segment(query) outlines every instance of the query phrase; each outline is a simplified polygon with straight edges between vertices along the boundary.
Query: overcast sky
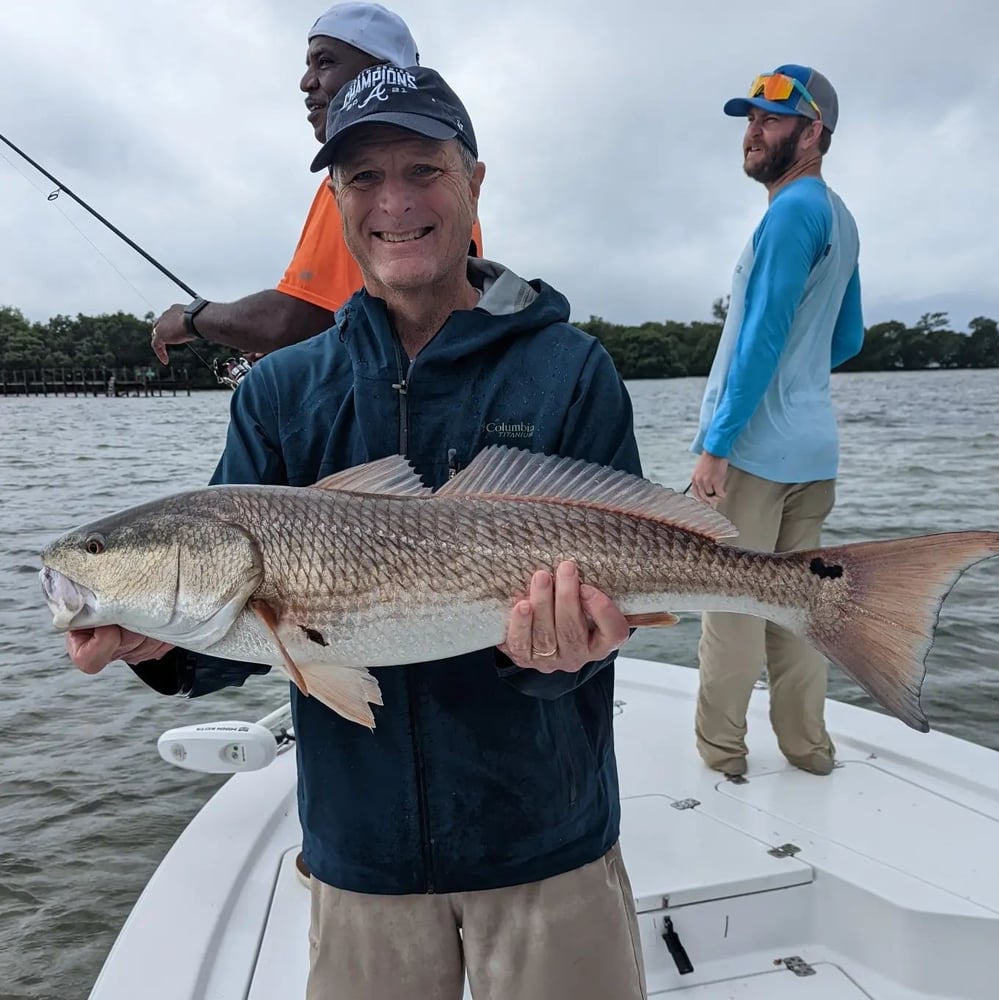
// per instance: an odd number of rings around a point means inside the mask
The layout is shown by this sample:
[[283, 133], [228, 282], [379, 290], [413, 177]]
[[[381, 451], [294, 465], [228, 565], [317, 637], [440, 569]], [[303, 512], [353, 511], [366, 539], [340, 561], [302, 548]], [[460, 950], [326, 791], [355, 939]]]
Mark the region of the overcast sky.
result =
[[[569, 296], [574, 319], [596, 314], [617, 322], [709, 319], [712, 300], [726, 293], [737, 256], [765, 208], [765, 190], [741, 173], [742, 121], [722, 115], [724, 100], [744, 93], [753, 76], [786, 61], [814, 65], [830, 78], [840, 95], [840, 121], [823, 173], [859, 221], [866, 322], [916, 319], [923, 311], [949, 310], [956, 330], [980, 313], [999, 319], [999, 58], [999, 6], [990, 0], [832, 0], [771, 6], [723, 0], [498, 0], [400, 0], [390, 5], [408, 20], [426, 65], [439, 69], [468, 107], [488, 170], [480, 204], [486, 254], [528, 277], [542, 277]], [[317, 148], [299, 89], [309, 26], [326, 5], [313, 0], [5, 0], [0, 7], [0, 131], [203, 295], [220, 302], [275, 285], [290, 258], [317, 181], [307, 167]], [[41, 321], [57, 313], [158, 310], [187, 297], [64, 196], [47, 202], [52, 184], [0, 144], [0, 300]], [[91, 240], [124, 276], [120, 277], [86, 240]]]

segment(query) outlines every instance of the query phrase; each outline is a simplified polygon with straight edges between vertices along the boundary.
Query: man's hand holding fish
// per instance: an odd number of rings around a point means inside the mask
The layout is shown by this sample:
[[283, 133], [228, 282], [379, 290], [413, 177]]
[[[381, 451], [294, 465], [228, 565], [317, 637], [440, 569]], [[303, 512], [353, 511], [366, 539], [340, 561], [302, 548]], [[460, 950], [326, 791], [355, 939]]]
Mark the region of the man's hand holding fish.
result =
[[519, 600], [514, 606], [505, 642], [499, 648], [518, 666], [548, 673], [558, 671], [577, 673], [587, 663], [601, 660], [620, 647], [629, 637], [628, 621], [606, 594], [587, 584], [581, 584], [576, 563], [564, 560], [554, 575], [542, 569], [532, 576], [528, 598]]

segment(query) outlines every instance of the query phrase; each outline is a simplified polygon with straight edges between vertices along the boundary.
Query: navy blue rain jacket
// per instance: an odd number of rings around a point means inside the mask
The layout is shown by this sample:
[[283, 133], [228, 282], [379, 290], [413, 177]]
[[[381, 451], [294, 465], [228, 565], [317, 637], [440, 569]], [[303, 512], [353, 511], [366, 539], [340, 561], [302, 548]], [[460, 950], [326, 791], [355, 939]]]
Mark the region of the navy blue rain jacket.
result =
[[[298, 794], [305, 860], [318, 879], [344, 890], [383, 894], [470, 891], [527, 883], [568, 871], [601, 857], [619, 837], [619, 792], [612, 738], [613, 659], [587, 665], [578, 675], [521, 670], [493, 648], [441, 661], [377, 669], [384, 707], [375, 707], [375, 732], [343, 719], [316, 700], [291, 692], [298, 758]], [[258, 363], [233, 396], [228, 441], [212, 482], [309, 485], [329, 474], [396, 453], [407, 455], [428, 486], [438, 487], [488, 445], [499, 444], [590, 460], [640, 474], [630, 400], [609, 356], [598, 341], [570, 325], [567, 299], [541, 281], [527, 282], [488, 260], [469, 260], [469, 278], [484, 294], [475, 310], [455, 312], [414, 360], [405, 358], [382, 301], [361, 290], [338, 312], [334, 328], [308, 341], [281, 350]], [[183, 653], [175, 685], [164, 678], [165, 665], [144, 664], [136, 671], [156, 688], [194, 696], [243, 681], [266, 667]]]

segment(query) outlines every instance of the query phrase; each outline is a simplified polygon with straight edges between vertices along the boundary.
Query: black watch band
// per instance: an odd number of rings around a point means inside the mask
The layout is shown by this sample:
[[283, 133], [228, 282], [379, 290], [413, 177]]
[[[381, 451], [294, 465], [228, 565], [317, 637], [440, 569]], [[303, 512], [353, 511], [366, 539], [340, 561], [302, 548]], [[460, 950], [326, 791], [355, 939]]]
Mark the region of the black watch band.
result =
[[186, 332], [191, 336], [204, 340], [205, 338], [200, 334], [195, 325], [194, 320], [197, 315], [209, 304], [209, 301], [201, 297], [197, 297], [183, 309], [183, 319]]

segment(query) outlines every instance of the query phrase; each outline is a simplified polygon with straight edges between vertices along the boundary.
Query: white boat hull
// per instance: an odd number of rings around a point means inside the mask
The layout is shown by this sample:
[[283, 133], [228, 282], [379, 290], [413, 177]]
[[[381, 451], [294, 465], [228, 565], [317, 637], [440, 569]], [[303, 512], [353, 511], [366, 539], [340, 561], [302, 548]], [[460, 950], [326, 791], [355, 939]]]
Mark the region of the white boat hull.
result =
[[[750, 769], [745, 783], [733, 783], [703, 766], [694, 748], [693, 723], [696, 672], [685, 668], [621, 658], [618, 664], [616, 738], [622, 793], [622, 846], [636, 896], [650, 995], [690, 1000], [860, 1000], [993, 1000], [998, 995], [993, 964], [999, 944], [999, 754], [940, 733], [919, 734], [882, 715], [830, 701], [826, 716], [840, 762], [830, 777], [816, 777], [787, 766], [770, 732], [765, 691], [754, 692], [750, 718]], [[204, 807], [160, 864], [123, 928], [92, 992], [92, 1000], [263, 1000], [303, 997], [308, 963], [309, 894], [294, 875], [294, 858], [302, 841], [296, 807], [294, 753], [283, 753], [265, 770], [234, 776]], [[694, 968], [682, 976], [662, 937], [668, 917]]]

